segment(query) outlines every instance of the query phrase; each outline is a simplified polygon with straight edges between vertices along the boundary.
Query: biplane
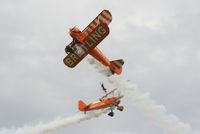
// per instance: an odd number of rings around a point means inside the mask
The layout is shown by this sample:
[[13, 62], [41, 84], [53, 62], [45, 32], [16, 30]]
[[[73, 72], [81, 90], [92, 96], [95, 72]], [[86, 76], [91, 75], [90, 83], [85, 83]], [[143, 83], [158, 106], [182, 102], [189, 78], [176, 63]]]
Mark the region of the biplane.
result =
[[[107, 93], [107, 89], [105, 88], [103, 84], [101, 84], [103, 90], [106, 94], [97, 101], [94, 102], [88, 105], [87, 105], [81, 100], [79, 100], [78, 105], [80, 111], [84, 111], [85, 114], [87, 110], [88, 111], [97, 110], [101, 109], [108, 108], [112, 111], [107, 114], [112, 117], [114, 116], [114, 114], [113, 110], [117, 107], [117, 110], [122, 111], [123, 111], [124, 107], [123, 106], [119, 106], [120, 102], [120, 101], [123, 96], [119, 94], [118, 96], [114, 96], [114, 92], [118, 89], [114, 89]], [[111, 98], [107, 97], [110, 95], [113, 94], [113, 97], [109, 97]]]
[[111, 13], [107, 10], [103, 10], [86, 28], [82, 31], [81, 31], [76, 27], [71, 28], [69, 32], [70, 36], [74, 39], [73, 40], [70, 44], [66, 46], [65, 51], [67, 55], [63, 60], [64, 64], [70, 68], [74, 68], [83, 58], [89, 54], [105, 66], [109, 68], [112, 73], [121, 74], [122, 70], [122, 66], [125, 62], [121, 59], [112, 61], [109, 61], [107, 57], [97, 48], [97, 46], [109, 33], [109, 29], [108, 24], [112, 21], [112, 17]]

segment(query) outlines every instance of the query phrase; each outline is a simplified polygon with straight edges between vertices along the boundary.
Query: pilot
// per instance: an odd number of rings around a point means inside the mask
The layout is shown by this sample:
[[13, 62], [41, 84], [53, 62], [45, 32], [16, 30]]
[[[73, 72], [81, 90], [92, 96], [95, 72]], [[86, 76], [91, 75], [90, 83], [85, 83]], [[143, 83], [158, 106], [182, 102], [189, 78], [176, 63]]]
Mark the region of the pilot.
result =
[[74, 53], [74, 51], [72, 47], [76, 44], [83, 44], [81, 43], [85, 36], [77, 27], [74, 27], [69, 29], [71, 31], [69, 33], [70, 35], [73, 39], [72, 44], [71, 44], [67, 46], [66, 47], [65, 49], [66, 53], [71, 52], [69, 53]]

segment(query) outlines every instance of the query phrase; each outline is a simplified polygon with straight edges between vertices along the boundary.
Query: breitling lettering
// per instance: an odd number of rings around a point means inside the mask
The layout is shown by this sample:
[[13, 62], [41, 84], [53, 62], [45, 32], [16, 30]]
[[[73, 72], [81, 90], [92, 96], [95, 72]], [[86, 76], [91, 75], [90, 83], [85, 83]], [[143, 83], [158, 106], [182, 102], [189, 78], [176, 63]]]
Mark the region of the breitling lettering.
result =
[[93, 47], [96, 43], [97, 42], [99, 42], [104, 34], [106, 34], [107, 31], [106, 30], [103, 26], [99, 26], [88, 38], [89, 39], [91, 39], [84, 42], [84, 43], [88, 45], [89, 47]]
[[67, 64], [67, 65], [71, 66], [75, 63], [71, 60], [73, 59], [67, 58], [65, 59], [64, 59]]
[[71, 53], [64, 59], [64, 63], [68, 66], [72, 68], [74, 67], [92, 50], [109, 34], [109, 29], [106, 24], [102, 23], [101, 23], [94, 29], [93, 30], [89, 35], [88, 33], [88, 35], [83, 41], [83, 43], [79, 46], [78, 46], [74, 52], [75, 53]]

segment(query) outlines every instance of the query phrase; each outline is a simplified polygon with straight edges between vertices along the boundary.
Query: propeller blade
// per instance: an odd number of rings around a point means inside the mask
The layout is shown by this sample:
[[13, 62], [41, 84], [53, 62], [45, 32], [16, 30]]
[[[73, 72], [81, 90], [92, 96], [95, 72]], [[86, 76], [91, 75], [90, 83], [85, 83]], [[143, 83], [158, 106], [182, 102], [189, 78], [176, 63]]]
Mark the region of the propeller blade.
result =
[[124, 97], [125, 96], [121, 95], [121, 92], [118, 92], [118, 96], [120, 99]]
[[118, 92], [118, 96], [121, 96], [121, 94], [122, 93]]

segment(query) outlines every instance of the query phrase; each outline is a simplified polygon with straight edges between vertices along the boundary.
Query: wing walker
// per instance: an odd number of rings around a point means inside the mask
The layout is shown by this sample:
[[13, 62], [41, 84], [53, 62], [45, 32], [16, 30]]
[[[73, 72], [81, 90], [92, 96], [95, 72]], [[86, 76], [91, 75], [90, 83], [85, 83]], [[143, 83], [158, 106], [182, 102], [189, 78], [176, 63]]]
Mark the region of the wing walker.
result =
[[[80, 111], [84, 111], [85, 114], [87, 112], [85, 111], [97, 110], [101, 109], [108, 108], [112, 111], [107, 114], [112, 117], [114, 116], [113, 108], [114, 110], [117, 106], [117, 110], [122, 111], [123, 111], [124, 107], [123, 106], [119, 106], [121, 98], [123, 97], [120, 93], [116, 96], [114, 96], [114, 92], [118, 89], [114, 89], [107, 93], [107, 89], [105, 88], [103, 84], [101, 84], [102, 88], [105, 92], [106, 94], [97, 101], [94, 102], [88, 105], [86, 105], [81, 99], [78, 104], [79, 108]], [[112, 97], [108, 97], [111, 95], [112, 95]]]

